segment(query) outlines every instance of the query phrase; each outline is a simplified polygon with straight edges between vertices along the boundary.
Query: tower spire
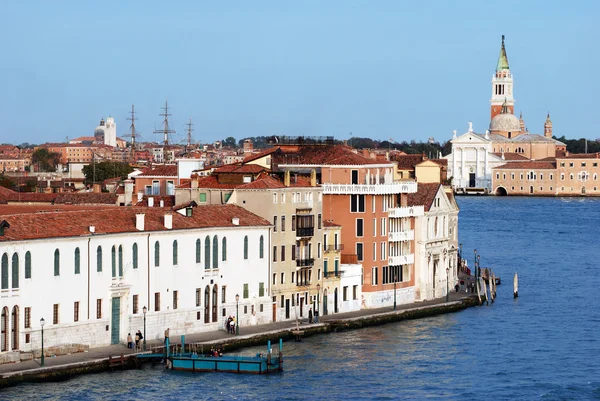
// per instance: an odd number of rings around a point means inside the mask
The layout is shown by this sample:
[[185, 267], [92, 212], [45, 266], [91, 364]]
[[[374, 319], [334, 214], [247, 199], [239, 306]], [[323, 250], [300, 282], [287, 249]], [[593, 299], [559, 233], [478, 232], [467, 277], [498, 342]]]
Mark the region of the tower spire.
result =
[[509, 65], [505, 47], [505, 42], [504, 44], [505, 37], [506, 36], [502, 35], [502, 43], [499, 57], [496, 69], [496, 71], [509, 70]]

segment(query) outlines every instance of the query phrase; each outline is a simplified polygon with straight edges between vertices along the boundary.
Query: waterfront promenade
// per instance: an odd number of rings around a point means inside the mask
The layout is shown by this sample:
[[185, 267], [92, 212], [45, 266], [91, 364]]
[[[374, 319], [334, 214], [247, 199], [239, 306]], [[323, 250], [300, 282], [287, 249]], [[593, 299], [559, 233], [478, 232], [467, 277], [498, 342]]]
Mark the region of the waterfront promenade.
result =
[[[390, 322], [458, 311], [474, 304], [467, 301], [472, 294], [451, 292], [448, 303], [447, 303], [445, 297], [433, 300], [404, 305], [398, 305], [395, 311], [389, 307], [334, 314], [319, 317], [319, 323], [308, 324], [306, 317], [301, 321], [300, 328], [307, 335], [311, 335], [311, 329], [314, 329], [313, 334], [330, 331], [332, 325], [343, 325], [345, 329], [353, 328], [352, 322], [366, 321], [368, 325], [375, 325]], [[0, 365], [0, 386], [15, 382], [35, 380], [42, 380], [46, 377], [52, 377], [58, 371], [69, 371], [71, 367], [74, 375], [87, 372], [86, 366], [105, 365], [92, 371], [106, 370], [107, 360], [110, 356], [118, 358], [122, 354], [129, 358], [136, 351], [119, 344], [102, 347], [93, 348], [88, 351], [69, 355], [45, 358], [45, 366], [41, 368], [39, 359], [21, 362]], [[186, 344], [206, 345], [206, 352], [213, 344], [226, 343], [237, 348], [243, 348], [246, 344], [253, 345], [252, 341], [270, 335], [279, 335], [283, 332], [290, 332], [296, 328], [296, 320], [250, 326], [240, 326], [240, 334], [236, 336], [229, 334], [224, 330], [200, 333], [188, 334], [184, 337]], [[163, 347], [163, 340], [148, 340], [147, 349]], [[171, 344], [180, 344], [180, 335], [171, 332]], [[16, 377], [28, 377], [22, 379]]]

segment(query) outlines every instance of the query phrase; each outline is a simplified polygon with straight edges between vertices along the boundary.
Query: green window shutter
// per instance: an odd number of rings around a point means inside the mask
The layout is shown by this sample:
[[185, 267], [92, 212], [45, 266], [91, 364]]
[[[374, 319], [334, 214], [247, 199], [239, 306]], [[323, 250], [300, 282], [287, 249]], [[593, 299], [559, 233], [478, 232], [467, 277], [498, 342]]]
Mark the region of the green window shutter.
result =
[[249, 291], [248, 286], [250, 285], [246, 283], [245, 285], [244, 283], [243, 294], [243, 298], [246, 299], [249, 297]]
[[56, 249], [54, 253], [54, 276], [59, 276], [60, 274], [60, 253], [58, 249]]
[[223, 237], [222, 242], [222, 261], [226, 261], [227, 259], [227, 242], [226, 237]]
[[207, 236], [205, 239], [205, 269], [210, 269], [210, 238]]
[[177, 265], [178, 263], [178, 244], [177, 240], [174, 240], [173, 243], [173, 265]]
[[259, 297], [263, 297], [264, 295], [264, 282], [260, 282], [259, 285]]
[[115, 246], [112, 246], [111, 251], [111, 263], [112, 273], [112, 277], [116, 277], [117, 276], [116, 257], [116, 250]]
[[247, 260], [248, 258], [248, 236], [245, 236], [244, 239], [244, 259]]
[[201, 243], [200, 239], [197, 239], [196, 242], [196, 263], [201, 263]]
[[138, 248], [137, 243], [134, 243], [132, 249], [133, 268], [133, 269], [137, 269], [138, 267]]
[[14, 252], [12, 259], [12, 288], [19, 288], [19, 261], [18, 254]]
[[123, 275], [123, 250], [121, 244], [118, 249], [118, 269], [119, 277], [122, 277]]
[[1, 289], [8, 289], [9, 283], [9, 277], [8, 260], [8, 256], [5, 252], [2, 257], [1, 274]]
[[206, 199], [207, 199], [206, 193], [200, 193], [199, 196], [199, 202], [204, 203], [206, 203]]
[[27, 250], [25, 257], [25, 277], [26, 279], [30, 279], [31, 277], [31, 253], [28, 251]]
[[102, 272], [102, 250], [101, 246], [98, 246], [97, 251], [97, 272]]
[[155, 267], [158, 267], [160, 264], [160, 245], [158, 241], [155, 242], [154, 259], [155, 259], [154, 262]]
[[264, 238], [261, 234], [259, 241], [259, 258], [262, 259], [264, 258]]
[[217, 270], [218, 266], [218, 237], [215, 235], [213, 238], [213, 256], [212, 254], [213, 260], [213, 264], [212, 268]]
[[74, 258], [75, 259], [74, 274], [80, 274], [80, 250], [78, 247], [75, 249], [75, 253]]

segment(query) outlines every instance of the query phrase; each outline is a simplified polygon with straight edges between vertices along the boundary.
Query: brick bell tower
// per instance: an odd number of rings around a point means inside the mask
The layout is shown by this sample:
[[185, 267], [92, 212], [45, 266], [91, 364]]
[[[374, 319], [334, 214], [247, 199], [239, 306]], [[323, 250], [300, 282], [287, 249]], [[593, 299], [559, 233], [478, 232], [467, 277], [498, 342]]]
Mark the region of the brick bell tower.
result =
[[501, 113], [503, 104], [506, 103], [507, 108], [510, 113], [514, 115], [513, 78], [509, 66], [504, 43], [505, 36], [502, 34], [502, 43], [499, 57], [495, 73], [492, 78], [492, 96], [490, 101], [491, 105], [491, 111], [490, 120]]

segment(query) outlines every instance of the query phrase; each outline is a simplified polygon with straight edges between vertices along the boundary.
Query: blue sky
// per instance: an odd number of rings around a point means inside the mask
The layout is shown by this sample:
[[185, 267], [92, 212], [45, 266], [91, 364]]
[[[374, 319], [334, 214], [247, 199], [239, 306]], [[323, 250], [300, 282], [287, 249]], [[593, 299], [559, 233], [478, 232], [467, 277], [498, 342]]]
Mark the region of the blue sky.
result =
[[598, 138], [597, 107], [600, 30], [597, 26], [600, 2], [588, 1], [409, 1], [268, 1], [246, 2], [165, 1], [29, 1], [6, 0], [1, 4], [0, 49], [0, 142], [23, 143], [59, 142], [69, 138], [92, 135], [101, 117], [114, 116], [119, 137], [128, 133], [128, 111], [135, 102], [142, 140], [160, 140], [152, 131], [161, 124], [160, 109], [167, 98], [172, 109], [171, 127], [178, 130], [172, 141], [185, 141], [185, 124], [191, 116], [195, 125], [194, 140], [208, 142], [231, 136], [237, 138], [264, 135], [332, 135], [341, 140], [356, 136], [385, 140], [426, 140], [431, 136], [441, 142], [451, 138], [453, 129], [464, 132], [471, 120], [476, 132], [484, 132], [489, 123], [490, 82], [498, 57], [502, 33], [506, 36], [507, 55], [515, 80], [515, 113], [522, 111], [530, 132], [542, 133], [547, 110], [551, 113], [555, 136]]

